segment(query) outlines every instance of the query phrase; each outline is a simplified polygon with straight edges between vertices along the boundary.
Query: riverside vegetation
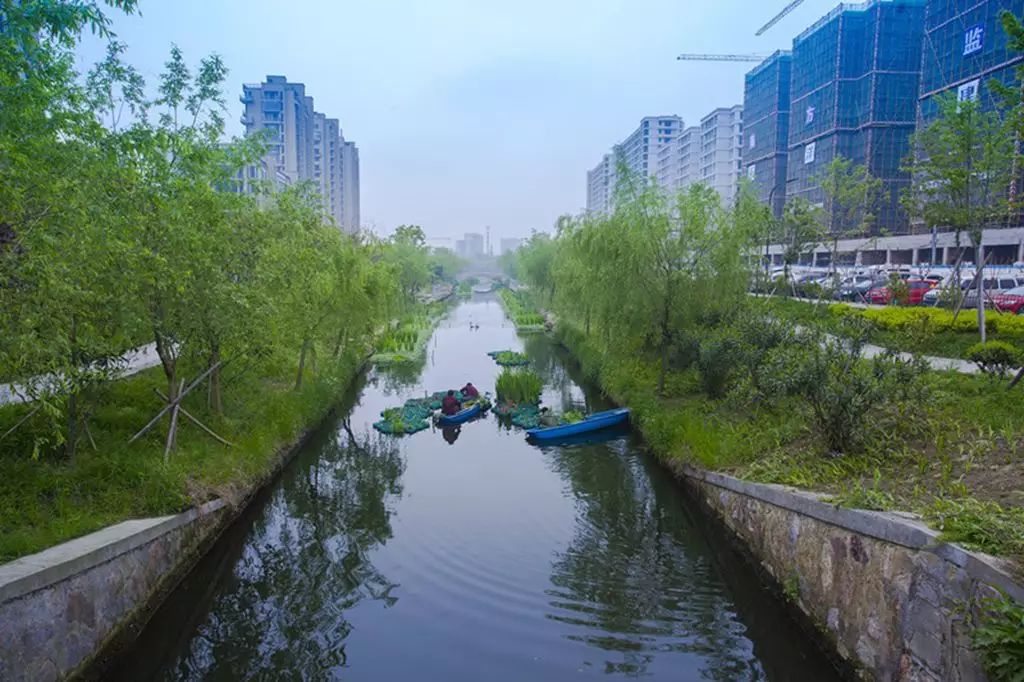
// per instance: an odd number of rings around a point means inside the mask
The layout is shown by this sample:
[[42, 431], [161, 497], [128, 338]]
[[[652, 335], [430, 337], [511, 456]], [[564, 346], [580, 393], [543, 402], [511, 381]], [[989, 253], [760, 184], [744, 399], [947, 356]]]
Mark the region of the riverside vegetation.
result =
[[[376, 337], [392, 318], [419, 315], [418, 291], [458, 269], [458, 261], [427, 249], [420, 228], [405, 225], [389, 240], [346, 236], [324, 216], [320, 197], [302, 184], [276, 193], [269, 186], [238, 192], [236, 171], [263, 156], [264, 139], [224, 140], [224, 84], [228, 70], [215, 54], [190, 67], [180, 49], [172, 48], [163, 73], [152, 85], [122, 59], [125, 48], [110, 35], [108, 11], [136, 12], [136, 0], [24, 1], [0, 3], [0, 250], [0, 377], [19, 380], [28, 402], [0, 407], [0, 561], [9, 560], [127, 518], [174, 513], [219, 495], [236, 496], [268, 473], [278, 452], [326, 415], [356, 375]], [[107, 41], [107, 56], [83, 75], [74, 71], [74, 48], [86, 28]], [[153, 343], [160, 365], [116, 381], [131, 349]], [[132, 443], [129, 439], [180, 398], [180, 404]]]
[[821, 315], [805, 315], [797, 328], [771, 301], [747, 295], [752, 276], [745, 255], [757, 248], [768, 214], [745, 185], [732, 209], [724, 209], [715, 192], [698, 184], [673, 197], [619, 169], [622, 178], [612, 214], [559, 218], [553, 236], [538, 232], [520, 251], [514, 271], [529, 284], [539, 306], [557, 315], [556, 338], [573, 352], [584, 372], [618, 402], [628, 407], [653, 450], [671, 466], [690, 465], [724, 472], [753, 481], [787, 484], [830, 494], [835, 504], [881, 510], [900, 509], [918, 512], [950, 539], [971, 548], [1017, 559], [1024, 557], [1024, 405], [993, 378], [934, 371], [918, 356], [906, 361], [892, 351], [867, 361], [860, 353], [876, 327], [861, 314], [841, 313], [824, 325]]

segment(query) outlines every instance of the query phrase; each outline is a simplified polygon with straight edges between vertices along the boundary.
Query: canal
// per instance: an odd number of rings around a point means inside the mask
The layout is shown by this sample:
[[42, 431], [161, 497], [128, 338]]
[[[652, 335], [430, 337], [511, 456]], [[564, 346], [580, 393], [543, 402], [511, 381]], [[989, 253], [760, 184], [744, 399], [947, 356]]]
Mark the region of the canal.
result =
[[594, 410], [607, 407], [596, 393], [584, 388], [566, 357], [543, 336], [519, 338], [494, 298], [478, 296], [456, 308], [438, 328], [419, 368], [371, 372], [270, 488], [264, 492], [163, 605], [112, 676], [119, 680], [422, 680], [554, 681], [586, 676], [650, 676], [673, 681], [713, 680], [829, 682], [840, 678], [702, 519], [692, 514], [681, 489], [627, 430], [606, 434], [602, 441], [565, 447], [536, 448], [491, 415], [453, 432], [430, 429], [404, 438], [381, 436], [370, 428], [382, 409], [414, 396], [472, 382], [492, 392], [498, 369], [485, 352], [501, 348], [525, 349], [546, 381], [545, 404]]

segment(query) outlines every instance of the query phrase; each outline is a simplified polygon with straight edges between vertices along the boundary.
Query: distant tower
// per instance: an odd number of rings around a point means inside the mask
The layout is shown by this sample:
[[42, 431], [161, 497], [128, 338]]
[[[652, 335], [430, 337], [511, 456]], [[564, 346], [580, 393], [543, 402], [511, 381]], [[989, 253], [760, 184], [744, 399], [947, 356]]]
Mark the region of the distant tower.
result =
[[487, 256], [492, 255], [491, 249], [490, 238], [490, 228], [488, 225], [485, 230], [486, 234], [486, 243], [485, 252]]

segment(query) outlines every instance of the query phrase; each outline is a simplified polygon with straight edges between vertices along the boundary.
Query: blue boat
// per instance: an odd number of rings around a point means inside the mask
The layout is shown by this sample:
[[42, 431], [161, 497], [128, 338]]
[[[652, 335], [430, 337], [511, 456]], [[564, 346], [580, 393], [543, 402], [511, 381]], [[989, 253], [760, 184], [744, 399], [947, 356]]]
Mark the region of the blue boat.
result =
[[474, 417], [482, 412], [483, 408], [482, 404], [478, 402], [452, 415], [440, 415], [437, 421], [441, 425], [454, 425], [463, 423]]
[[628, 420], [630, 412], [626, 407], [592, 414], [577, 423], [559, 425], [552, 427], [544, 427], [527, 430], [527, 437], [538, 440], [549, 440], [563, 438], [602, 429], [620, 424]]

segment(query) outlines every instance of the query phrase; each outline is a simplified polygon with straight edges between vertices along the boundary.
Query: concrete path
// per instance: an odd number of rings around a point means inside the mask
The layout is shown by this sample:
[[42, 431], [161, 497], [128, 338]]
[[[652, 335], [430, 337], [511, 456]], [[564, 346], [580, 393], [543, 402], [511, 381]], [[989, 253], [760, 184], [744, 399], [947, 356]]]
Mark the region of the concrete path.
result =
[[[118, 378], [123, 378], [158, 365], [160, 361], [155, 349], [155, 344], [150, 344], [130, 352], [126, 357], [127, 364], [124, 370], [119, 374]], [[12, 383], [10, 384], [0, 384], [0, 405], [29, 402], [31, 398], [27, 397], [24, 385]], [[52, 377], [42, 377], [37, 380], [44, 383], [52, 380]]]

